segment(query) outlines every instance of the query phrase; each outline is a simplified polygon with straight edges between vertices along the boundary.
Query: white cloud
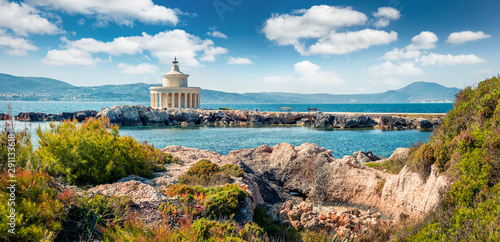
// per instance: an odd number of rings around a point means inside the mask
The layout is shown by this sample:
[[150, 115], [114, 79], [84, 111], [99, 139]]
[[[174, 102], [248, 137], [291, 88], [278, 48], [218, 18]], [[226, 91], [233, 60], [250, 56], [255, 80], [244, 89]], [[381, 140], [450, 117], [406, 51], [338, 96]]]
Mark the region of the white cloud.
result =
[[271, 18], [267, 19], [262, 30], [268, 39], [279, 45], [293, 45], [297, 51], [304, 55], [308, 54], [305, 41], [313, 39], [321, 39], [325, 42], [329, 39], [329, 35], [334, 34], [337, 30], [348, 27], [355, 26], [364, 25], [368, 19], [366, 15], [360, 12], [354, 10], [350, 7], [345, 8], [325, 5], [313, 6], [309, 9], [305, 10], [295, 11], [291, 14], [274, 14]]
[[158, 71], [158, 67], [157, 66], [146, 63], [142, 63], [136, 66], [130, 65], [123, 63], [121, 63], [116, 66], [121, 69], [121, 73], [128, 74], [152, 74], [157, 72]]
[[157, 58], [163, 63], [170, 63], [176, 56], [183, 65], [192, 66], [200, 66], [200, 61], [204, 61], [211, 62], [215, 60], [217, 56], [228, 53], [226, 48], [215, 46], [212, 40], [208, 39], [203, 40], [197, 36], [187, 33], [183, 30], [175, 30], [161, 32], [155, 35], [149, 35], [145, 33], [140, 36], [120, 37], [108, 42], [104, 42], [90, 38], [84, 38], [76, 41], [72, 41], [62, 38], [66, 49], [73, 49], [80, 50], [86, 53], [103, 53], [116, 56], [121, 55], [130, 55], [143, 54], [146, 50], [153, 56]]
[[437, 65], [441, 66], [444, 65], [448, 65], [469, 64], [473, 64], [486, 62], [486, 60], [484, 60], [472, 54], [466, 55], [454, 55], [448, 54], [446, 55], [431, 53], [420, 57], [418, 61], [424, 66], [429, 65]]
[[491, 37], [492, 36], [488, 35], [481, 31], [476, 32], [468, 31], [463, 31], [461, 32], [457, 32], [451, 33], [446, 41], [447, 43], [456, 44], [462, 44], [466, 42], [479, 40]]
[[377, 12], [373, 13], [374, 17], [378, 18], [378, 19], [374, 24], [375, 27], [380, 28], [387, 27], [389, 24], [391, 20], [398, 20], [401, 16], [400, 12], [397, 9], [389, 7], [382, 7], [378, 8]]
[[422, 49], [426, 50], [435, 48], [436, 47], [435, 43], [438, 41], [438, 37], [434, 33], [427, 31], [422, 31], [421, 33], [417, 35], [412, 38], [412, 44], [406, 47], [407, 50], [415, 50]]
[[397, 32], [391, 31], [390, 33], [383, 31], [368, 29], [363, 30], [354, 32], [338, 33], [332, 33], [325, 37], [318, 40], [318, 42], [310, 47], [308, 52], [311, 54], [344, 54], [358, 50], [362, 49], [366, 49], [374, 45], [379, 45], [388, 44], [396, 40], [397, 40]]
[[66, 44], [67, 48], [79, 49], [87, 52], [96, 53], [106, 53], [112, 55], [118, 56], [124, 54], [128, 54], [130, 55], [138, 53], [141, 51], [140, 45], [141, 44], [128, 37], [119, 37], [110, 42], [104, 42], [96, 40], [92, 38], [83, 38], [79, 40], [75, 41], [71, 41], [64, 37], [60, 38]]
[[42, 61], [43, 64], [50, 65], [62, 66], [69, 65], [74, 65], [95, 66], [99, 62], [101, 62], [101, 60], [97, 58], [93, 58], [91, 53], [82, 50], [76, 49], [66, 49], [64, 50], [50, 50]]
[[32, 44], [27, 40], [23, 38], [18, 38], [7, 35], [5, 32], [0, 29], [0, 48], [5, 48], [4, 51], [7, 54], [12, 55], [23, 56], [27, 55], [27, 51], [34, 51], [38, 49], [35, 45]]
[[394, 48], [393, 50], [385, 53], [385, 55], [381, 58], [388, 60], [397, 61], [402, 59], [405, 60], [412, 59], [416, 59], [421, 56], [421, 51], [417, 50], [409, 50]]
[[398, 77], [413, 76], [417, 76], [425, 74], [420, 68], [415, 67], [413, 63], [403, 63], [399, 65], [396, 65], [389, 61], [387, 61], [379, 65], [372, 66], [368, 70], [370, 76], [378, 78]]
[[241, 57], [229, 57], [227, 64], [232, 65], [246, 65], [253, 64], [253, 63], [250, 59]]
[[55, 34], [64, 32], [60, 28], [45, 18], [41, 17], [38, 10], [24, 3], [9, 2], [5, 0], [0, 0], [0, 27], [5, 27], [11, 30], [18, 35], [25, 36], [31, 33], [34, 34]]
[[217, 56], [229, 53], [229, 52], [226, 48], [218, 47], [210, 47], [205, 50], [204, 51], [204, 56], [200, 58], [201, 61], [210, 62], [214, 62]]
[[65, 0], [28, 0], [27, 2], [32, 5], [41, 6], [63, 11], [70, 14], [79, 14], [91, 16], [95, 16], [98, 20], [107, 21], [113, 21], [121, 25], [132, 26], [134, 20], [149, 24], [177, 24], [179, 20], [178, 15], [181, 11], [154, 4], [152, 0], [108, 0], [104, 1], [100, 0], [87, 0], [83, 1]]
[[207, 34], [213, 37], [221, 38], [226, 39], [228, 39], [228, 37], [223, 33], [219, 31], [213, 30], [215, 31], [207, 32]]
[[289, 77], [272, 76], [264, 77], [263, 81], [270, 83], [291, 83], [298, 82], [302, 84], [307, 84], [310, 86], [334, 86], [343, 84], [344, 82], [336, 72], [332, 71], [325, 71], [321, 70], [321, 67], [308, 61], [302, 61], [294, 64], [294, 72], [298, 75], [294, 77], [288, 76]]

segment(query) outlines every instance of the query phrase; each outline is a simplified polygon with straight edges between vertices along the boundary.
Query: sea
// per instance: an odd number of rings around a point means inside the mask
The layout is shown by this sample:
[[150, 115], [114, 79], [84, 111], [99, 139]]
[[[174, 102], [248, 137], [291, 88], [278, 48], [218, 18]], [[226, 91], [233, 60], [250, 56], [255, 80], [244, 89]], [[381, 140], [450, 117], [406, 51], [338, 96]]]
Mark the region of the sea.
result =
[[[256, 148], [262, 145], [274, 146], [279, 143], [289, 143], [296, 146], [306, 143], [313, 143], [332, 151], [334, 158], [341, 158], [345, 155], [351, 155], [357, 151], [372, 151], [374, 154], [389, 157], [397, 147], [410, 147], [420, 142], [426, 142], [432, 137], [432, 132], [424, 132], [416, 130], [387, 131], [376, 129], [342, 129], [320, 128], [289, 126], [277, 126], [273, 125], [253, 127], [218, 127], [200, 125], [202, 126], [182, 127], [175, 126], [161, 127], [120, 127], [120, 134], [132, 136], [139, 141], [152, 144], [159, 149], [171, 145], [176, 145], [214, 151], [223, 155], [227, 155], [234, 150]], [[452, 109], [453, 104], [441, 103], [437, 104], [202, 104], [202, 108], [209, 109], [229, 108], [239, 110], [251, 110], [279, 112], [282, 107], [290, 107], [291, 111], [306, 112], [308, 108], [316, 108], [320, 111], [327, 112], [405, 113], [446, 113]], [[82, 110], [98, 110], [115, 105], [148, 105], [148, 103], [116, 102], [58, 102], [0, 101], [0, 113], [6, 113], [10, 104], [14, 115], [21, 112], [42, 112], [49, 113], [72, 112]], [[35, 148], [38, 142], [36, 135], [36, 128], [48, 129], [49, 122], [36, 122], [28, 123], [16, 122], [17, 129], [27, 127], [31, 132]]]

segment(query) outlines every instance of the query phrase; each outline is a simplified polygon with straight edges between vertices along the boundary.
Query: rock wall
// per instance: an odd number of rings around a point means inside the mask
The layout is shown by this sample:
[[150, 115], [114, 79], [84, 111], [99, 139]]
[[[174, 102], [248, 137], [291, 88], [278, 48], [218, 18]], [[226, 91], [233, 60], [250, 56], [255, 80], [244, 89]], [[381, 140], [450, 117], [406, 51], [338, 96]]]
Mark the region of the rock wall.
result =
[[[391, 217], [396, 218], [403, 216], [420, 216], [431, 210], [439, 201], [439, 191], [450, 184], [444, 176], [439, 176], [435, 168], [427, 180], [422, 180], [418, 174], [410, 172], [406, 167], [397, 175], [386, 174], [377, 170], [368, 168], [363, 165], [353, 156], [346, 156], [341, 159], [334, 159], [331, 155], [331, 151], [320, 148], [316, 145], [307, 143], [297, 147], [283, 143], [272, 147], [264, 146], [255, 149], [241, 150], [231, 152], [228, 157], [239, 160], [244, 170], [258, 185], [263, 198], [266, 203], [273, 204], [295, 199], [290, 193], [298, 194], [312, 202], [327, 205], [349, 204], [378, 210]], [[384, 179], [385, 184], [381, 192], [377, 191], [377, 185]]]

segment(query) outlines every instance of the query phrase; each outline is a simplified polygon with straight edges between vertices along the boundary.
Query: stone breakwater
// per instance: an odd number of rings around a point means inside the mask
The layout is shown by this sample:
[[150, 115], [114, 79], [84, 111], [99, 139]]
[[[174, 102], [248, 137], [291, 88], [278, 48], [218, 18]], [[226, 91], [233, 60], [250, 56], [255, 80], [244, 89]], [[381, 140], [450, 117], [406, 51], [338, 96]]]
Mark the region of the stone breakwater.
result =
[[234, 126], [269, 125], [295, 125], [302, 126], [344, 128], [363, 128], [402, 129], [419, 129], [430, 130], [441, 124], [443, 118], [403, 117], [393, 114], [350, 114], [328, 113], [317, 112], [311, 113], [287, 112], [260, 112], [233, 110], [176, 109], [157, 109], [140, 105], [127, 106], [121, 105], [117, 105], [112, 107], [105, 107], [99, 112], [91, 110], [79, 111], [71, 113], [50, 114], [29, 112], [31, 113], [19, 113], [14, 119], [20, 120], [33, 121], [59, 121], [77, 118], [78, 122], [90, 117], [108, 117], [111, 123], [123, 126], [147, 126], [198, 125], [202, 124], [207, 125]]

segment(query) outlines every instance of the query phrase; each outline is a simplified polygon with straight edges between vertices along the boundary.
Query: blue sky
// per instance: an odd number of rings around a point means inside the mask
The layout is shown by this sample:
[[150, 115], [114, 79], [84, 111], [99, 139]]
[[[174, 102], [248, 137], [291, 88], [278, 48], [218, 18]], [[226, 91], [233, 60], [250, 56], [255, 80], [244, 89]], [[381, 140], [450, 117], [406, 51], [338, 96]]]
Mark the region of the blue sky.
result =
[[0, 0], [0, 72], [19, 76], [42, 76], [62, 80], [78, 86], [138, 83], [161, 83], [161, 74], [170, 71], [172, 58], [177, 55], [182, 72], [190, 74], [190, 85], [210, 89], [232, 92], [286, 92], [309, 93], [373, 93], [400, 88], [415, 81], [432, 81], [446, 86], [463, 88], [500, 73], [500, 49], [499, 44], [500, 2], [492, 0], [467, 1], [395, 0], [340, 1], [214, 0], [153, 1], [149, 0], [80, 0], [36, 0], [16, 1]]

